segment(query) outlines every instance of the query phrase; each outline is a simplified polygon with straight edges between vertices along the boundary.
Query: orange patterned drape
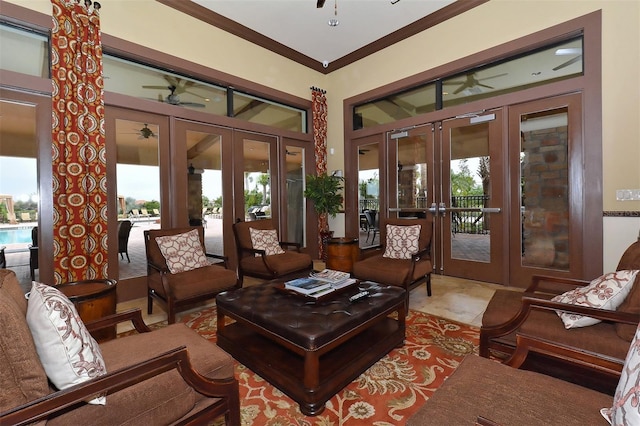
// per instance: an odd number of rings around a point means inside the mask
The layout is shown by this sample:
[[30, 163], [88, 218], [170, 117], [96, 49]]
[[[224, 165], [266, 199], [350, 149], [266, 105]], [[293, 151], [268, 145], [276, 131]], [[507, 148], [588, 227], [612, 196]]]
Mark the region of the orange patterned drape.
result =
[[89, 279], [107, 278], [107, 208], [106, 185], [106, 159], [105, 150], [102, 52], [98, 2], [91, 9], [91, 0], [82, 5], [73, 1], [51, 0], [53, 7], [53, 25], [51, 47], [53, 92], [52, 143], [53, 169], [53, 198], [54, 274], [56, 283]]
[[[317, 175], [326, 174], [327, 170], [327, 104], [325, 91], [315, 87], [311, 87], [312, 93], [312, 119], [314, 142], [314, 146], [316, 165], [316, 171]], [[318, 219], [318, 241], [319, 255], [322, 260], [326, 258], [324, 251], [326, 235], [328, 228], [328, 218], [326, 214], [321, 214]]]

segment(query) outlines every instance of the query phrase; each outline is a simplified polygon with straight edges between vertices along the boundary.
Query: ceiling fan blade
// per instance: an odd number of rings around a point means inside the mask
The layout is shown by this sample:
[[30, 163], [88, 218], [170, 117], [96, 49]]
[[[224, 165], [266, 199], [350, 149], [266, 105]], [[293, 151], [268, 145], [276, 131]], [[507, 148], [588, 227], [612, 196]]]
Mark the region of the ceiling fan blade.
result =
[[582, 55], [579, 55], [557, 66], [552, 69], [553, 71], [557, 71], [568, 66], [573, 64], [577, 62], [581, 59]]
[[322, 8], [324, 6], [325, 2], [325, 0], [317, 0], [317, 4], [316, 7], [318, 8]]
[[467, 88], [468, 86], [467, 84], [463, 84], [454, 91], [453, 94], [458, 94]]
[[482, 81], [495, 78], [502, 77], [508, 75], [508, 73], [503, 73], [499, 74], [491, 76], [478, 79], [478, 81]]
[[494, 87], [480, 83], [477, 83], [477, 86], [486, 87], [484, 88], [494, 89]]

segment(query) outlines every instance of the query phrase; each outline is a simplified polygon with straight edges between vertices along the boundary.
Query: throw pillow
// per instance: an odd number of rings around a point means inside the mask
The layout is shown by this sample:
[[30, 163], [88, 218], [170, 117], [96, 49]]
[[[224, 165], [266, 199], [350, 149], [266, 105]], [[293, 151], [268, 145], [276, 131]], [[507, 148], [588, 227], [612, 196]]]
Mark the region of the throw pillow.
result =
[[179, 234], [156, 237], [156, 241], [161, 252], [171, 273], [175, 274], [207, 266], [209, 265], [201, 245], [197, 228], [185, 233]]
[[402, 225], [404, 226], [386, 224], [386, 242], [385, 251], [382, 257], [394, 259], [411, 259], [411, 256], [419, 251], [419, 241], [421, 225]]
[[[54, 287], [33, 281], [31, 290], [28, 296], [28, 302], [26, 319], [35, 343], [37, 353], [49, 379], [58, 389], [64, 389], [102, 375], [106, 374], [106, 367], [99, 346], [87, 330], [72, 302], [62, 293]], [[91, 404], [105, 405], [106, 400], [103, 395], [87, 402]]]
[[[555, 297], [551, 299], [553, 301], [575, 305], [591, 307], [610, 310], [616, 310], [630, 292], [638, 270], [625, 270], [606, 274], [592, 281], [589, 285], [571, 290]], [[590, 326], [602, 321], [589, 317], [571, 313], [557, 311], [564, 324], [566, 329]]]
[[285, 253], [279, 243], [277, 232], [275, 229], [269, 229], [265, 230], [252, 228], [249, 228], [253, 249], [265, 250], [266, 255], [276, 255]]
[[617, 387], [614, 395], [612, 407], [608, 408], [604, 408], [600, 411], [604, 418], [612, 425], [636, 425], [640, 424], [640, 404], [638, 404], [637, 391], [640, 380], [640, 325], [636, 331], [628, 352], [625, 361]]

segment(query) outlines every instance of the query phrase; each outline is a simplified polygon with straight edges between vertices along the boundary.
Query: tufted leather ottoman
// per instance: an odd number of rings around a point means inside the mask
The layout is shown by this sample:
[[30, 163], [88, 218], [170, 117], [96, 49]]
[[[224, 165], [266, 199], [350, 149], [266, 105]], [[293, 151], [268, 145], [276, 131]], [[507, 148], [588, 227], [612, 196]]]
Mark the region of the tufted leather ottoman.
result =
[[[366, 288], [373, 294], [368, 298], [353, 304], [348, 301], [350, 296], [358, 292], [356, 288], [319, 303], [310, 302], [303, 298], [277, 291], [275, 283], [239, 289], [219, 294], [216, 299], [218, 316], [217, 343], [237, 360], [267, 380], [300, 404], [301, 411], [307, 415], [319, 415], [328, 400], [396, 346], [402, 346], [405, 338], [405, 289], [371, 283], [361, 284], [359, 288]], [[236, 322], [225, 325], [225, 316], [233, 318]], [[388, 315], [394, 312], [398, 314], [392, 318]]]

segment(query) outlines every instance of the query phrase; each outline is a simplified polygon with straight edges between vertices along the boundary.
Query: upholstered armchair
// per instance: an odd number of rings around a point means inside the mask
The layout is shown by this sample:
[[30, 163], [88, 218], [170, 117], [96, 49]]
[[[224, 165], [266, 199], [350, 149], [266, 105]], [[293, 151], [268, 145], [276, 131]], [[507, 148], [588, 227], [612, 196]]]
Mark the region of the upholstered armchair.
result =
[[[168, 323], [174, 323], [176, 319], [176, 312], [183, 310], [205, 300], [212, 299], [220, 292], [240, 287], [241, 283], [238, 279], [235, 272], [226, 268], [226, 257], [207, 253], [204, 244], [204, 229], [200, 227], [188, 227], [183, 228], [148, 230], [144, 231], [144, 236], [147, 260], [148, 314], [152, 313], [154, 299], [168, 312]], [[220, 264], [211, 264], [207, 261], [206, 257], [221, 260]]]
[[310, 255], [300, 252], [300, 243], [279, 241], [277, 231], [274, 226], [272, 219], [262, 219], [257, 221], [237, 222], [233, 226], [238, 258], [238, 275], [241, 283], [245, 275], [265, 279], [273, 279], [304, 271], [312, 271], [312, 260]]
[[361, 250], [361, 259], [353, 265], [353, 277], [362, 280], [368, 280], [401, 287], [406, 290], [408, 304], [410, 291], [424, 281], [426, 284], [428, 296], [431, 296], [431, 274], [433, 268], [430, 253], [433, 224], [432, 219], [395, 219], [391, 218], [386, 220], [380, 228], [381, 236], [381, 246]]
[[[483, 315], [482, 326], [480, 333], [480, 356], [507, 359], [515, 351], [517, 334], [522, 333], [591, 355], [591, 360], [578, 369], [574, 365], [570, 370], [560, 362], [551, 363], [542, 356], [532, 360], [529, 368], [607, 392], [612, 392], [616, 383], [609, 373], [603, 375], [603, 371], [620, 371], [640, 317], [640, 273], [631, 279], [628, 272], [640, 269], [640, 240], [628, 247], [617, 265], [617, 274], [606, 274], [590, 282], [566, 278], [534, 276], [529, 286], [524, 292], [502, 289], [496, 291]], [[597, 289], [596, 298], [605, 303], [608, 299], [607, 293], [617, 295], [623, 302], [617, 307], [609, 304], [600, 306], [589, 302], [590, 306], [581, 306], [570, 302], [575, 296], [568, 298], [559, 296], [573, 290], [587, 294], [589, 287]], [[586, 326], [576, 322], [590, 318], [597, 319]], [[557, 311], [564, 312], [562, 320]], [[610, 289], [608, 284], [615, 284]]]

